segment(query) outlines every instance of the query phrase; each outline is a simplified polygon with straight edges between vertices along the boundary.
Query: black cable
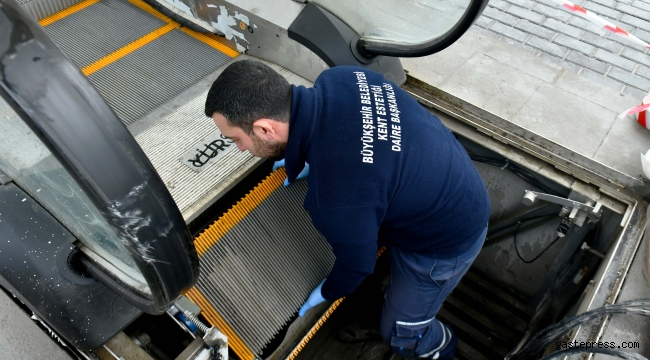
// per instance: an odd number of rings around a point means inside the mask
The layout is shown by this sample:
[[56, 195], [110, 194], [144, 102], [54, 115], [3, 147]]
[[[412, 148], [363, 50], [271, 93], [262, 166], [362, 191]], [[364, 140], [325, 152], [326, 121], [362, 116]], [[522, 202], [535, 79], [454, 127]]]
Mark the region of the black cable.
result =
[[540, 360], [548, 360], [560, 358], [572, 354], [586, 353], [597, 354], [604, 354], [614, 356], [618, 358], [629, 360], [648, 360], [647, 358], [637, 353], [625, 350], [612, 349], [608, 348], [592, 348], [588, 349], [584, 348], [571, 348], [564, 350], [553, 353]]
[[553, 324], [538, 332], [530, 338], [522, 348], [514, 354], [508, 356], [508, 359], [513, 360], [529, 359], [536, 354], [545, 349], [548, 344], [555, 340], [576, 327], [608, 315], [617, 314], [632, 314], [650, 316], [650, 299], [638, 299], [617, 304], [605, 306], [591, 310]]
[[514, 246], [517, 255], [521, 261], [527, 264], [531, 263], [535, 261], [540, 257], [554, 245], [560, 238], [559, 236], [554, 239], [551, 243], [536, 256], [533, 259], [529, 260], [525, 260], [520, 253], [517, 244], [517, 235], [519, 228], [521, 224], [521, 221], [518, 221], [515, 229], [513, 238]]

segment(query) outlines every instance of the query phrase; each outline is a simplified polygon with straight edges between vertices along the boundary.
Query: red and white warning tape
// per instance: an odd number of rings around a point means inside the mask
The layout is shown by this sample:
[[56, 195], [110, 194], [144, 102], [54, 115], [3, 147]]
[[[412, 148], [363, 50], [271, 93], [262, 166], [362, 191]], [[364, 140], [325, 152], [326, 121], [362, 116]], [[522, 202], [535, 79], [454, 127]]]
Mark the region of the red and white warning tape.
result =
[[[627, 31], [584, 8], [569, 1], [563, 0], [553, 0], [567, 10], [588, 20], [604, 28], [609, 31], [619, 35], [643, 47], [650, 49], [650, 45], [642, 40], [631, 34]], [[647, 96], [643, 101], [642, 105], [629, 109], [617, 116], [620, 118], [630, 115], [640, 114], [638, 116], [639, 123], [650, 130], [650, 124], [646, 125], [646, 110], [650, 108], [650, 96]], [[648, 118], [648, 122], [650, 122], [650, 118]]]
[[631, 34], [627, 31], [615, 25], [601, 17], [569, 1], [561, 0], [553, 0], [566, 9], [577, 15], [578, 15], [602, 27], [609, 31], [624, 37], [637, 44], [650, 49], [650, 45], [642, 40]]

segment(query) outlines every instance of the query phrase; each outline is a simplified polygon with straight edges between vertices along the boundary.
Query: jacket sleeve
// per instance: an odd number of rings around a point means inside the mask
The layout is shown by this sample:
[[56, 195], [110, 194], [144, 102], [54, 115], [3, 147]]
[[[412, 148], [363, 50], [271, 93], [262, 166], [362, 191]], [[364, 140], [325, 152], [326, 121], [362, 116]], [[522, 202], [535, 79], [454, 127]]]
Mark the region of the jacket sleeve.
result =
[[321, 290], [324, 298], [331, 301], [350, 294], [363, 281], [366, 276], [374, 271], [378, 247], [377, 240], [379, 227], [383, 218], [385, 210], [371, 207], [349, 207], [347, 208], [321, 209], [310, 209], [310, 215], [314, 225], [323, 235], [332, 247], [336, 259], [333, 267]]

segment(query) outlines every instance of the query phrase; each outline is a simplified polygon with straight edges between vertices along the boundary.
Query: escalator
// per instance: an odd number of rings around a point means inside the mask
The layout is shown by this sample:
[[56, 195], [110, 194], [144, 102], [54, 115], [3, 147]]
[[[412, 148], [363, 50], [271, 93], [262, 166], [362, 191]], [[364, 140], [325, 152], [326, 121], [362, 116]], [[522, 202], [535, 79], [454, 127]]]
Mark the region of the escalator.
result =
[[[200, 318], [227, 335], [231, 356], [246, 360], [291, 358], [305, 346], [311, 326], [331, 314], [326, 308], [296, 321], [296, 311], [314, 286], [327, 275], [334, 259], [326, 240], [312, 227], [301, 202], [307, 190], [305, 182], [282, 188], [283, 170], [271, 173], [268, 164], [246, 152], [239, 152], [202, 112], [210, 84], [229, 63], [247, 58], [266, 63], [295, 85], [310, 86], [322, 70], [337, 65], [354, 65], [376, 70], [409, 91], [459, 135], [469, 152], [504, 160], [508, 155], [474, 129], [462, 131], [449, 113], [428, 103], [416, 81], [408, 79], [396, 56], [422, 56], [443, 50], [459, 38], [477, 18], [487, 2], [476, 0], [448, 2], [368, 2], [314, 1], [307, 4], [294, 1], [220, 1], [66, 0], [0, 1], [0, 117], [0, 215], [0, 233], [12, 235], [0, 248], [0, 284], [86, 359], [124, 329], [149, 315], [165, 314], [182, 296], [199, 306]], [[489, 286], [477, 271], [472, 280], [481, 284], [479, 294], [461, 287], [440, 314], [460, 333], [473, 334], [486, 328], [464, 309], [495, 292], [507, 297], [508, 291]], [[548, 180], [538, 162], [529, 159], [528, 174], [557, 193], [583, 201], [604, 202], [610, 228], [628, 211], [620, 200], [592, 189], [586, 191], [565, 178]], [[462, 346], [466, 359], [482, 348], [493, 358], [521, 339], [535, 312], [525, 303], [526, 311], [514, 326], [500, 324], [497, 331], [504, 337], [495, 346], [491, 339], [469, 340]], [[493, 218], [521, 212], [521, 199], [513, 194], [494, 211]], [[513, 191], [528, 185], [524, 180], [495, 175], [487, 186], [507, 182]], [[583, 288], [586, 280], [574, 285], [554, 311], [566, 311], [566, 302]], [[587, 230], [575, 229], [565, 251], [573, 251]], [[521, 303], [532, 302], [536, 290], [517, 289], [525, 294]], [[328, 341], [315, 339], [304, 355]], [[612, 244], [599, 238], [593, 246], [608, 247]], [[484, 176], [492, 176], [491, 170], [478, 168]], [[539, 279], [539, 288], [554, 287]], [[490, 261], [479, 262], [489, 273]], [[560, 267], [547, 258], [547, 266]], [[37, 230], [27, 218], [41, 225]]]

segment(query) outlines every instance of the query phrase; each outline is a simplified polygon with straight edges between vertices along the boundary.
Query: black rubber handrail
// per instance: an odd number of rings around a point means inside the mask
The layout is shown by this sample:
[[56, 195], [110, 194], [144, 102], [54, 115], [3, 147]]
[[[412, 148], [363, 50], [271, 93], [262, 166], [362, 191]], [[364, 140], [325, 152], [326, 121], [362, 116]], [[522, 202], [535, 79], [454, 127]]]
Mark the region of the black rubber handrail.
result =
[[96, 206], [128, 250], [145, 279], [152, 293], [151, 303], [142, 307], [144, 311], [155, 314], [164, 312], [181, 293], [196, 282], [199, 274], [198, 259], [191, 237], [181, 214], [164, 184], [134, 138], [86, 78], [52, 42], [39, 24], [20, 8], [14, 0], [0, 0], [0, 94], [51, 151]]
[[362, 38], [358, 40], [356, 46], [359, 52], [364, 55], [370, 57], [380, 55], [396, 57], [419, 57], [429, 55], [440, 51], [448, 47], [460, 38], [472, 25], [482, 13], [489, 0], [470, 0], [468, 7], [457, 23], [449, 30], [444, 34], [431, 40], [418, 44], [408, 44], [395, 42], [375, 40]]

